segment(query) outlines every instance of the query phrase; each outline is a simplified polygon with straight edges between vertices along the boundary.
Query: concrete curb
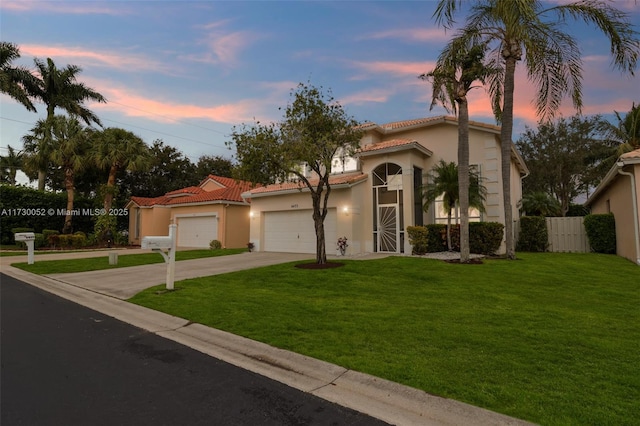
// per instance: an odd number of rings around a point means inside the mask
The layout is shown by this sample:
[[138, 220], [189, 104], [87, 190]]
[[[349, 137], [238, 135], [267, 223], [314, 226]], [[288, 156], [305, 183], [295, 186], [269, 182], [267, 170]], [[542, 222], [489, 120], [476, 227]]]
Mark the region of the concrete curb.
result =
[[280, 382], [292, 387], [396, 425], [530, 425], [530, 423], [457, 401], [430, 395], [420, 390], [347, 369], [333, 364], [274, 347], [239, 336], [126, 302], [122, 300], [47, 277], [32, 274], [4, 264], [1, 272], [49, 292], [140, 328], [172, 340], [229, 363]]

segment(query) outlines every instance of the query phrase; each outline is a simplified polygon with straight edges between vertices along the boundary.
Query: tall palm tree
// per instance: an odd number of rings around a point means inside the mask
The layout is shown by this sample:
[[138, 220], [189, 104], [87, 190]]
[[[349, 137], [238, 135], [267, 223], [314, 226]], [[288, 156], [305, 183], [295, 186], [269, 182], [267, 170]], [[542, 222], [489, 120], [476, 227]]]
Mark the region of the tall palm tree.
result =
[[468, 263], [470, 258], [469, 235], [469, 219], [468, 215], [469, 203], [469, 118], [467, 94], [473, 87], [474, 82], [479, 81], [484, 84], [486, 79], [491, 75], [498, 73], [500, 69], [494, 69], [484, 64], [486, 45], [465, 46], [454, 42], [447, 45], [440, 54], [434, 70], [420, 76], [420, 78], [431, 81], [433, 87], [431, 109], [439, 102], [448, 110], [458, 114], [458, 176], [460, 219], [460, 263]]
[[30, 71], [23, 67], [13, 67], [12, 62], [21, 56], [17, 45], [7, 42], [0, 42], [0, 92], [7, 94], [27, 108], [29, 111], [36, 112], [36, 109], [29, 97], [29, 91], [33, 89], [35, 85], [36, 79]]
[[[442, 197], [442, 205], [447, 214], [447, 244], [448, 250], [452, 250], [451, 238], [450, 227], [451, 229], [452, 211], [460, 201], [460, 191], [458, 173], [459, 173], [458, 166], [453, 162], [448, 163], [441, 159], [430, 171], [427, 185], [422, 188], [423, 209], [426, 213], [433, 202]], [[487, 191], [481, 181], [479, 174], [473, 170], [469, 170], [468, 202], [470, 206], [484, 212], [484, 202], [486, 197]]]
[[[51, 127], [56, 108], [61, 108], [71, 115], [79, 118], [87, 124], [95, 123], [101, 126], [99, 118], [84, 105], [84, 101], [107, 102], [101, 94], [77, 81], [77, 75], [82, 71], [80, 67], [73, 65], [68, 65], [61, 69], [57, 68], [52, 59], [48, 58], [46, 63], [36, 58], [34, 60], [38, 75], [37, 85], [33, 92], [33, 96], [44, 103], [47, 109], [47, 118], [45, 124], [50, 123], [45, 128], [44, 139], [51, 139]], [[38, 179], [38, 190], [44, 190], [44, 169], [40, 169]]]
[[568, 20], [582, 21], [588, 24], [593, 24], [610, 40], [613, 63], [616, 67], [633, 75], [636, 65], [640, 48], [638, 36], [627, 14], [618, 10], [605, 1], [595, 0], [585, 0], [543, 8], [542, 0], [479, 0], [470, 4], [457, 0], [440, 0], [434, 14], [437, 22], [449, 28], [455, 23], [454, 16], [462, 5], [469, 6], [470, 13], [463, 28], [457, 33], [456, 37], [473, 40], [477, 43], [485, 42], [492, 46], [491, 54], [495, 60], [501, 60], [505, 69], [503, 81], [491, 83], [491, 89], [494, 112], [501, 123], [501, 161], [505, 226], [506, 248], [508, 258], [515, 259], [510, 185], [513, 119], [513, 101], [516, 65], [524, 59], [529, 78], [538, 88], [536, 99], [537, 112], [543, 119], [553, 117], [565, 95], [570, 94], [575, 107], [580, 111], [582, 104], [582, 64], [579, 47], [575, 39], [564, 31]]
[[50, 135], [50, 127], [47, 120], [38, 120], [33, 128], [27, 134], [22, 137], [24, 157], [24, 171], [30, 179], [38, 179], [39, 190], [44, 191], [46, 176], [46, 172], [51, 166], [51, 155], [54, 148], [52, 139]]
[[8, 155], [0, 157], [0, 169], [2, 172], [3, 178], [9, 185], [14, 186], [16, 185], [16, 174], [18, 170], [22, 169], [23, 165], [23, 151], [17, 151], [12, 147], [8, 144]]
[[104, 208], [107, 213], [111, 209], [116, 187], [116, 176], [118, 172], [122, 170], [137, 171], [143, 171], [148, 169], [151, 164], [151, 158], [149, 149], [142, 139], [131, 132], [118, 128], [107, 128], [96, 135], [97, 142], [95, 146], [94, 157], [97, 166], [102, 169], [108, 169], [109, 173], [104, 196]]

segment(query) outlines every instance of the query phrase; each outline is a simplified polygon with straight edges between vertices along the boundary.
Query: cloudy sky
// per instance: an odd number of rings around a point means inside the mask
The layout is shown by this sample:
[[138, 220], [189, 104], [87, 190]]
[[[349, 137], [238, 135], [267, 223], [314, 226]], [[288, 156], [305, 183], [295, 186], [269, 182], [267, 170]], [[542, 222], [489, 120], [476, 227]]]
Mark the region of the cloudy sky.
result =
[[[202, 155], [220, 155], [231, 159], [233, 154], [225, 145], [234, 124], [279, 120], [297, 83], [306, 82], [329, 89], [354, 119], [381, 123], [444, 114], [443, 108], [429, 110], [431, 87], [416, 76], [432, 69], [438, 54], [450, 35], [437, 27], [431, 18], [436, 1], [234, 1], [1, 1], [0, 6], [0, 39], [19, 45], [22, 57], [16, 64], [33, 68], [33, 58], [52, 58], [59, 68], [72, 64], [83, 68], [78, 80], [106, 96], [108, 104], [88, 104], [108, 127], [122, 127], [139, 135], [150, 145], [156, 138], [180, 149], [194, 162]], [[615, 111], [626, 112], [640, 100], [639, 77], [632, 78], [610, 68], [608, 40], [598, 32], [579, 26], [567, 29], [580, 40], [584, 63], [584, 114], [611, 114]], [[7, 144], [21, 149], [21, 139], [46, 112], [41, 104], [36, 115], [4, 95], [0, 95], [0, 154], [6, 154]], [[531, 89], [524, 74], [519, 73], [516, 100], [516, 134], [536, 122]], [[485, 92], [478, 88], [471, 96], [471, 119], [495, 124]], [[640, 8], [634, 0], [618, 0], [615, 5], [628, 12], [640, 32]], [[567, 117], [574, 113], [569, 100], [561, 108]]]

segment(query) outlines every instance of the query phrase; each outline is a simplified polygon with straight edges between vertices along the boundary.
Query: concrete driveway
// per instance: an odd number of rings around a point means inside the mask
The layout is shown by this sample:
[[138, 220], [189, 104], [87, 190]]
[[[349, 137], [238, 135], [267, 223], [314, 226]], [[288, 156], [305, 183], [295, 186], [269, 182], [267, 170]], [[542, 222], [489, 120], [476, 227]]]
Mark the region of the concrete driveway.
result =
[[[49, 278], [72, 285], [121, 299], [125, 300], [145, 289], [157, 285], [165, 283], [167, 267], [166, 263], [147, 265], [88, 272], [55, 274], [45, 275]], [[219, 274], [258, 267], [309, 259], [314, 259], [313, 255], [308, 254], [288, 253], [248, 252], [235, 255], [180, 261], [175, 263], [175, 281]], [[104, 256], [108, 256], [108, 252], [104, 252]]]

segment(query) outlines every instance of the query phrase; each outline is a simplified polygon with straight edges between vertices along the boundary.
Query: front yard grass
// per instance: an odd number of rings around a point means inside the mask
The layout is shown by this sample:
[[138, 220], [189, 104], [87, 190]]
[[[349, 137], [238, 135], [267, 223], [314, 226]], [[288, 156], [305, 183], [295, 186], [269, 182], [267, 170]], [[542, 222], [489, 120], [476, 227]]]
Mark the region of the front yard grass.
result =
[[[35, 261], [31, 266], [27, 262], [13, 263], [13, 266], [35, 274], [73, 273], [144, 265], [164, 262], [164, 258], [159, 253], [129, 254], [119, 255], [117, 265], [109, 265], [109, 252], [105, 251], [104, 256], [91, 258], [41, 261]], [[180, 251], [176, 251], [176, 261], [237, 254], [247, 252], [247, 248], [239, 248], [237, 249], [220, 249], [216, 250], [206, 249], [201, 249]]]
[[627, 260], [612, 255], [547, 253], [543, 254], [519, 253], [517, 261], [487, 260], [481, 265], [462, 265], [415, 257], [395, 257], [365, 261], [344, 261], [345, 267], [311, 271], [286, 264], [178, 282], [174, 292], [160, 292], [161, 285], [134, 296], [131, 302], [349, 368], [533, 422], [548, 425], [636, 424], [640, 416], [640, 269]]

